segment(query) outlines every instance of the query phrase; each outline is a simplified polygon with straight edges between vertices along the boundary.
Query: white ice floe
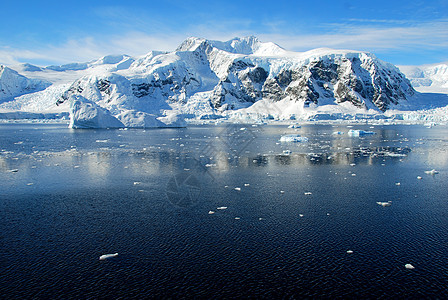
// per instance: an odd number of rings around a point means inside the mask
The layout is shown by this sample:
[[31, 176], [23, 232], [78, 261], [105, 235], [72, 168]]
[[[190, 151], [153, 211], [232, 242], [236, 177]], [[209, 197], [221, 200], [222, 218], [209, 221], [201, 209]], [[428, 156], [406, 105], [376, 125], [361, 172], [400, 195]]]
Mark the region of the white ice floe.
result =
[[437, 171], [434, 169], [433, 169], [429, 171], [425, 171], [425, 174], [434, 175], [439, 173], [439, 171]]
[[415, 267], [411, 264], [406, 264], [405, 267], [407, 269], [415, 269]]
[[391, 206], [392, 202], [393, 201], [389, 201], [387, 202], [376, 202], [377, 204], [384, 207]]
[[372, 135], [376, 133], [371, 131], [358, 130], [354, 130], [352, 129], [348, 131], [348, 135], [350, 136], [357, 137], [367, 135]]
[[100, 260], [104, 260], [118, 256], [118, 253], [113, 253], [115, 254], [105, 254], [100, 256], [99, 259]]
[[281, 135], [280, 142], [308, 142], [308, 138], [306, 137], [301, 137], [300, 135], [296, 134], [291, 134], [282, 136]]

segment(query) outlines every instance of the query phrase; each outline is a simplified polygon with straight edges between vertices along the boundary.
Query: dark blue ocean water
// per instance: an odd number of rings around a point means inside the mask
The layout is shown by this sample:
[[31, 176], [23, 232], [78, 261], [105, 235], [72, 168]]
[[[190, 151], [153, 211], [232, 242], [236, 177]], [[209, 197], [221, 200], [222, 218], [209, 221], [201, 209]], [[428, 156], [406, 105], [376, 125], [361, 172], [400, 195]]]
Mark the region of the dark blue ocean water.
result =
[[[352, 126], [306, 125], [296, 130], [283, 125], [253, 126], [240, 124], [193, 126], [184, 129], [70, 130], [64, 125], [34, 124], [0, 124], [0, 298], [75, 299], [96, 298], [304, 298], [395, 298], [448, 297], [448, 130], [446, 126], [427, 128], [417, 125]], [[309, 138], [308, 143], [284, 144], [277, 142], [282, 134], [297, 133]], [[371, 130], [377, 134], [359, 138], [346, 135], [349, 129]], [[118, 252], [118, 257], [100, 262], [99, 255]], [[392, 201], [389, 207], [378, 206], [377, 201]], [[434, 168], [440, 172], [433, 176], [423, 172]], [[404, 264], [412, 264], [416, 269], [407, 270]], [[335, 130], [346, 133], [334, 136]]]

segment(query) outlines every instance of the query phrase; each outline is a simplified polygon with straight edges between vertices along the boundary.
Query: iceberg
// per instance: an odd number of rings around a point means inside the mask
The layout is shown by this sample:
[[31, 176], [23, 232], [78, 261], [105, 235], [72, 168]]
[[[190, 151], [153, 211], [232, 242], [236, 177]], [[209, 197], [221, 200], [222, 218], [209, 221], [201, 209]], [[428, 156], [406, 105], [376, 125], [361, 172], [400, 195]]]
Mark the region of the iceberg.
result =
[[296, 134], [291, 134], [282, 136], [281, 135], [280, 142], [308, 142], [308, 138], [306, 137], [301, 137], [300, 135]]
[[124, 127], [124, 124], [118, 120], [118, 119], [111, 115], [109, 111], [99, 106], [95, 103], [86, 99], [82, 96], [78, 95], [72, 95], [70, 98], [70, 119], [69, 128], [79, 129], [96, 128], [120, 128]]

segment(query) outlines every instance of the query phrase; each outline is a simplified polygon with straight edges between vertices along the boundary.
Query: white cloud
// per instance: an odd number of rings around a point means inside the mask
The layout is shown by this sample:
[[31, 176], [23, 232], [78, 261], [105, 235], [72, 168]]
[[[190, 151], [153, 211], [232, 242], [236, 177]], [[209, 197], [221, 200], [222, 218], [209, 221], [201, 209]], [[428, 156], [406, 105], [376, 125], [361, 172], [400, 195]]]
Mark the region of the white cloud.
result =
[[[368, 51], [375, 53], [386, 53], [392, 51], [409, 51], [436, 50], [440, 51], [448, 48], [448, 20], [443, 19], [431, 22], [409, 23], [403, 24], [399, 22], [379, 20], [351, 20], [347, 23], [339, 24], [322, 24], [321, 28], [323, 33], [307, 34], [278, 33], [278, 30], [263, 33], [251, 32], [246, 29], [250, 27], [250, 21], [244, 20], [230, 20], [216, 24], [208, 22], [181, 30], [177, 32], [167, 31], [153, 34], [140, 31], [130, 31], [125, 34], [107, 35], [68, 40], [64, 44], [47, 46], [28, 50], [5, 47], [0, 48], [0, 63], [9, 65], [21, 62], [29, 62], [39, 64], [60, 64], [72, 62], [83, 62], [92, 60], [108, 54], [127, 54], [135, 56], [143, 55], [152, 50], [173, 51], [187, 36], [198, 36], [218, 40], [227, 40], [236, 36], [256, 35], [263, 41], [272, 41], [289, 50], [302, 51], [320, 47], [341, 48]], [[228, 28], [238, 28], [233, 30]]]

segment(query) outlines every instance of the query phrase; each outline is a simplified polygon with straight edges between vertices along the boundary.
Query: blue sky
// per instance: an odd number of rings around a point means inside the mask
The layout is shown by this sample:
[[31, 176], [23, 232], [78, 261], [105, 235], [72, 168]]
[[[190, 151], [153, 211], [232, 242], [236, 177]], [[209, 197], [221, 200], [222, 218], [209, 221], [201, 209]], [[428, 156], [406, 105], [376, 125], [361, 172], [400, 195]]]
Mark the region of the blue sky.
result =
[[193, 1], [116, 1], [112, 0], [106, 1], [21, 1], [2, 1], [0, 23], [0, 63], [9, 65], [21, 62], [28, 62], [39, 65], [59, 64], [88, 61], [109, 54], [126, 54], [138, 56], [153, 50], [173, 51], [186, 37], [195, 36], [218, 40], [228, 40], [237, 36], [256, 35], [261, 41], [272, 41], [289, 50], [304, 51], [320, 47], [360, 50], [374, 53], [381, 59], [400, 65], [415, 65], [448, 62], [448, 0], [415, 1], [411, 0], [339, 1], [319, 0], [311, 1], [260, 1], [232, 0], [218, 2], [197, 0]]

